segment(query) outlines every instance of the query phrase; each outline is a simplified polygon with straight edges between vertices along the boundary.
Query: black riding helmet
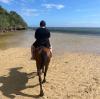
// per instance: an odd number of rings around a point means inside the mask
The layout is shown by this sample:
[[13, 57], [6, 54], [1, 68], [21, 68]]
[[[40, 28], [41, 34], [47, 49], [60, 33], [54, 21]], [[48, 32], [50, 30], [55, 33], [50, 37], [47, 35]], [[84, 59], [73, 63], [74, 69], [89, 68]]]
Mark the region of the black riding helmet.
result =
[[46, 26], [46, 23], [43, 19], [40, 23], [40, 27]]

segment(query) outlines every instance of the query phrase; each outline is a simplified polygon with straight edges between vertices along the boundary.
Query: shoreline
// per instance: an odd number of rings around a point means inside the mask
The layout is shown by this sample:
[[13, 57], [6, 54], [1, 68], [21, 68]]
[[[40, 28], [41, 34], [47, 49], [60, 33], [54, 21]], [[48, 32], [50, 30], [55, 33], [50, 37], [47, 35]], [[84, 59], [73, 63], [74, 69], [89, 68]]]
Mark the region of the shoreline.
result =
[[2, 32], [0, 30], [0, 35], [6, 34], [7, 33], [11, 33], [20, 31], [24, 31], [28, 29], [21, 29], [19, 30], [14, 30]]

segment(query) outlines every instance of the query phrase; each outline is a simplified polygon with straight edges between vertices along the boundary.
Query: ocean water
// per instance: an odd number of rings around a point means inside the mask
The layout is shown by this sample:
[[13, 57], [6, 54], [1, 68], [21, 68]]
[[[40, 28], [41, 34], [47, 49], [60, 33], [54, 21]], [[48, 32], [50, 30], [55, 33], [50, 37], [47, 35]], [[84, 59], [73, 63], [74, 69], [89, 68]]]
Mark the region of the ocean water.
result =
[[61, 31], [61, 33], [53, 33], [51, 40], [54, 50], [55, 53], [62, 53], [64, 54], [66, 52], [80, 52], [91, 53], [95, 53], [100, 54], [100, 36], [86, 35], [73, 34], [67, 33], [69, 34], [65, 33], [64, 35]]
[[[84, 35], [89, 35], [100, 36], [100, 27], [48, 27], [48, 29], [52, 32], [65, 33], [69, 34], [67, 33], [71, 34], [75, 34]], [[30, 28], [36, 30], [36, 27], [32, 28]]]
[[[81, 29], [75, 28], [56, 28], [56, 30], [53, 29], [55, 28], [49, 28], [51, 32], [51, 39], [50, 37], [51, 44], [53, 48], [53, 53], [58, 54], [64, 54], [66, 52], [80, 52], [95, 53], [100, 54], [100, 29], [98, 28], [79, 28]], [[17, 47], [23, 47], [30, 48], [30, 47], [34, 41], [35, 41], [34, 36], [35, 31], [33, 30], [28, 30], [24, 31], [19, 31], [8, 33], [5, 34], [0, 36], [0, 49], [5, 49]], [[68, 30], [71, 29], [71, 31]]]
[[83, 35], [92, 35], [97, 36], [95, 35], [100, 36], [100, 28], [98, 27], [87, 27], [89, 28], [85, 27], [49, 27], [50, 30], [55, 32], [64, 33], [76, 34]]

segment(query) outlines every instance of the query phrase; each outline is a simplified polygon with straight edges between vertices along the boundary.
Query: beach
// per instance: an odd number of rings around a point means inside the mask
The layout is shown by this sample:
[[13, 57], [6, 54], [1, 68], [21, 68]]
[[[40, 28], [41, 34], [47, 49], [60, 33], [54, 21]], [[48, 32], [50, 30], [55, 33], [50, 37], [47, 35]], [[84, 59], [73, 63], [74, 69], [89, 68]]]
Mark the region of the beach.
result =
[[[38, 99], [99, 99], [100, 97], [100, 66], [99, 68], [100, 62], [100, 55], [91, 54], [75, 53], [67, 53], [67, 52], [63, 55], [59, 56], [55, 56], [53, 57], [49, 66], [49, 68], [47, 76], [47, 83], [43, 84], [43, 87], [45, 95]], [[3, 99], [11, 99], [11, 97], [15, 97], [15, 99], [36, 99], [36, 97], [39, 93], [38, 76], [37, 78], [36, 72], [36, 68], [35, 61], [30, 60], [30, 49], [28, 48], [10, 48], [10, 49], [2, 51], [0, 51], [0, 66], [1, 70], [0, 75], [0, 98]], [[29, 74], [34, 78], [29, 79], [28, 80], [27, 75]], [[17, 95], [16, 95], [18, 92], [22, 92]], [[26, 76], [23, 76], [23, 74], [26, 74]], [[22, 76], [24, 78], [19, 78]], [[32, 86], [28, 88], [27, 86]]]
[[[100, 99], [100, 0], [0, 0], [0, 99]], [[44, 52], [49, 50], [47, 48], [43, 49], [45, 47], [49, 47], [51, 52]], [[48, 62], [51, 57], [48, 69], [47, 67]], [[35, 58], [37, 60], [31, 60]], [[36, 51], [35, 49], [36, 46]], [[46, 75], [46, 80], [45, 78]], [[42, 82], [41, 80], [42, 77]]]
[[[76, 42], [73, 41], [73, 44], [72, 42], [73, 38], [72, 35], [58, 34], [51, 34], [53, 35], [55, 39], [51, 39], [53, 47], [53, 56], [49, 65], [48, 73], [47, 74], [47, 81], [43, 86], [44, 94], [46, 94], [42, 97], [38, 97], [39, 93], [39, 84], [38, 77], [36, 73], [36, 66], [35, 61], [30, 60], [31, 54], [30, 50], [30, 46], [25, 46], [26, 42], [22, 46], [17, 45], [16, 47], [10, 47], [4, 50], [0, 49], [0, 99], [37, 99], [35, 98], [44, 99], [100, 99], [100, 59], [99, 48], [96, 50], [92, 49], [88, 50], [88, 48], [85, 50], [80, 50], [82, 49], [78, 44], [80, 43], [84, 45], [85, 43], [82, 42], [84, 38], [86, 39], [88, 37], [83, 36], [80, 38], [81, 40], [81, 42], [77, 42], [80, 40], [78, 39], [74, 39]], [[71, 46], [66, 45], [66, 37], [68, 37], [70, 42]], [[90, 40], [89, 44], [90, 47], [94, 39], [95, 41], [95, 36], [93, 39], [88, 38], [88, 40]], [[80, 47], [79, 48], [79, 50], [76, 50], [71, 44], [75, 45], [77, 43], [76, 48]], [[95, 42], [99, 42], [99, 37], [97, 41], [97, 38]], [[75, 37], [78, 38], [78, 37], [79, 36]], [[28, 41], [31, 42], [30, 45], [32, 41]], [[97, 51], [97, 53], [94, 52]], [[62, 39], [60, 38], [63, 37]]]

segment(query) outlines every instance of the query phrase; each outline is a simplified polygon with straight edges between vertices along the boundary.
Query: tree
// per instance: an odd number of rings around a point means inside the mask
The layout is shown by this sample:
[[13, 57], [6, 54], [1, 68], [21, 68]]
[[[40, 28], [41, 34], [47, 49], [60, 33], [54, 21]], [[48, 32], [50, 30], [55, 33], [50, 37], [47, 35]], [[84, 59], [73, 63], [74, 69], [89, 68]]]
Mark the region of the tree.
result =
[[27, 24], [20, 15], [15, 12], [16, 11], [11, 11], [9, 12], [5, 10], [5, 9], [0, 6], [0, 31], [13, 30], [19, 29], [17, 30], [26, 29], [27, 28]]

